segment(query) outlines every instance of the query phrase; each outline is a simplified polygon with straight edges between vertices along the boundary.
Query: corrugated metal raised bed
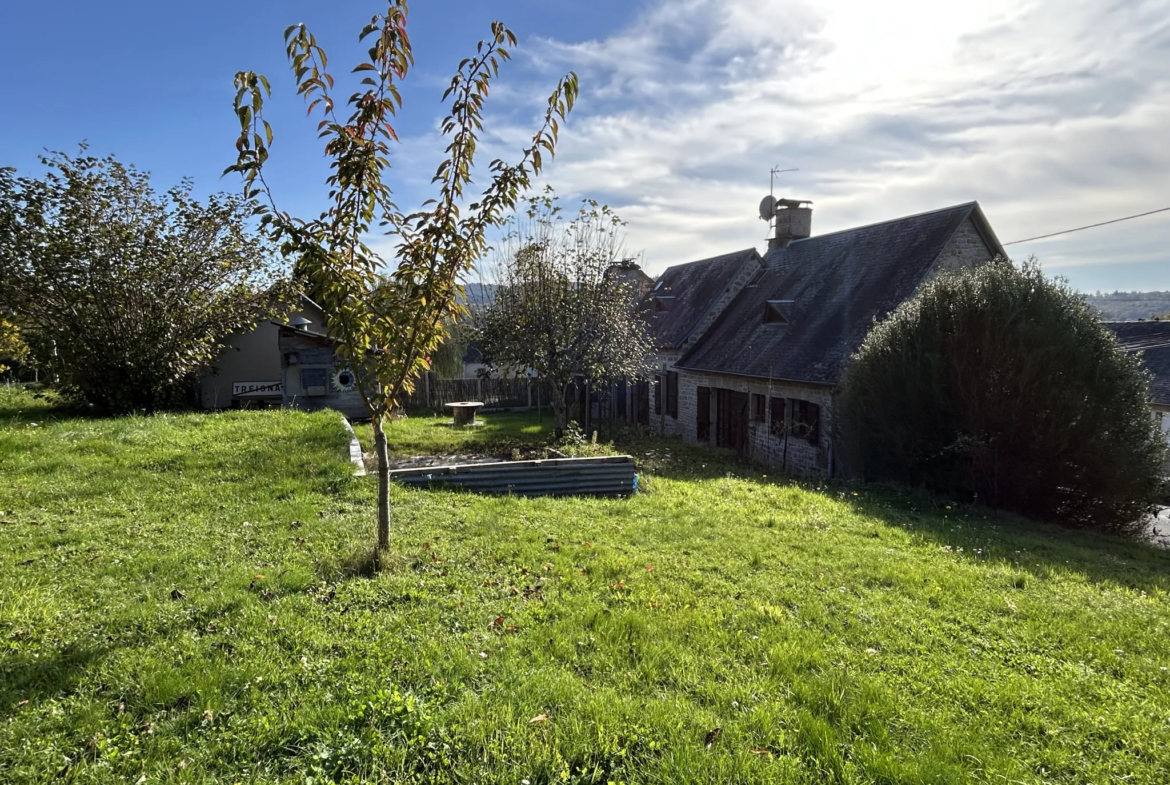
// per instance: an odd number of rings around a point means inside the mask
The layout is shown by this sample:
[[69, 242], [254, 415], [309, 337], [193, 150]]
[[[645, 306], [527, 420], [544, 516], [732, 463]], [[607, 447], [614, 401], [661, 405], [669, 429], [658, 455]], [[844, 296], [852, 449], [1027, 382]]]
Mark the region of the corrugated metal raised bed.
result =
[[389, 471], [391, 479], [407, 485], [456, 488], [486, 493], [506, 493], [527, 496], [562, 495], [631, 495], [637, 488], [634, 457], [625, 455], [583, 458], [566, 458], [411, 468]]

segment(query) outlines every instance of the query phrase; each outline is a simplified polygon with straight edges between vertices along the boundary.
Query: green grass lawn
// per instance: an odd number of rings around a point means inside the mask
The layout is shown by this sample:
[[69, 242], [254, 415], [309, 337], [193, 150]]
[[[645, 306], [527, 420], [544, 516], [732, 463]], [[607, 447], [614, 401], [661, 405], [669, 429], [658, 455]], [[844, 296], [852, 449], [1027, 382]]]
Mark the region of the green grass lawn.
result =
[[[343, 457], [346, 437], [337, 415], [262, 411], [85, 420], [0, 389], [0, 782], [521, 782], [1163, 783], [1170, 768], [1170, 552], [1032, 524], [933, 499], [835, 484], [797, 483], [676, 442], [635, 439], [616, 447], [639, 456], [644, 492], [629, 500], [488, 498], [456, 493], [396, 489], [392, 556], [383, 572], [371, 575], [373, 477], [355, 479]], [[461, 436], [419, 417], [395, 424], [389, 433], [398, 455], [429, 449], [509, 449], [539, 442], [543, 433], [522, 415], [485, 415], [490, 426]]]

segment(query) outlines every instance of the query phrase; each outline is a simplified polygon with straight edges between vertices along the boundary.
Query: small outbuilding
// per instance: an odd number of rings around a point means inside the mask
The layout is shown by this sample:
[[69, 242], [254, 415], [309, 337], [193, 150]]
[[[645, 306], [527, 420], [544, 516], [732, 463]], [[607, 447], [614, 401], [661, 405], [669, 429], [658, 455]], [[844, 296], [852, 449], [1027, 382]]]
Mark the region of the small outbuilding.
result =
[[[279, 332], [283, 323], [265, 320], [251, 330], [230, 335], [224, 347], [199, 381], [199, 403], [204, 409], [265, 408], [284, 405], [285, 401], [284, 377], [279, 341]], [[287, 318], [287, 323], [307, 323], [323, 326], [325, 321], [324, 311], [308, 297], [301, 297]]]

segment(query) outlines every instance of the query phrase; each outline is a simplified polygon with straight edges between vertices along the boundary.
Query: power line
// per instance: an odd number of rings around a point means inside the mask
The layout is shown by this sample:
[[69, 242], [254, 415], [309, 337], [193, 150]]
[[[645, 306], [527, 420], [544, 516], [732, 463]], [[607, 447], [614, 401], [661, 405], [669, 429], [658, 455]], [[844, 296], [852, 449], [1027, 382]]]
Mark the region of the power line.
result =
[[1166, 207], [1138, 214], [1061, 231], [1029, 238], [1003, 243], [1004, 246], [1012, 245], [1061, 235], [1065, 234], [1116, 223], [1168, 211], [1170, 211], [1170, 207]]

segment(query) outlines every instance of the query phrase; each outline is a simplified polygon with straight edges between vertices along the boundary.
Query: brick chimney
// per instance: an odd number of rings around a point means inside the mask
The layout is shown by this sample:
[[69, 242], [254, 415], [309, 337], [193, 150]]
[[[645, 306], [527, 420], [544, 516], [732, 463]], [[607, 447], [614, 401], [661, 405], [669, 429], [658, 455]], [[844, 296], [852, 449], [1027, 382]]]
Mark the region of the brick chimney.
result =
[[768, 242], [768, 250], [787, 247], [791, 241], [808, 238], [811, 234], [811, 201], [792, 199], [768, 199], [774, 207], [770, 210], [774, 231]]

